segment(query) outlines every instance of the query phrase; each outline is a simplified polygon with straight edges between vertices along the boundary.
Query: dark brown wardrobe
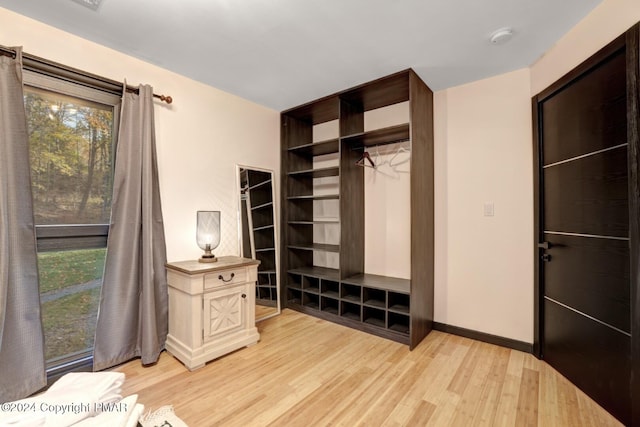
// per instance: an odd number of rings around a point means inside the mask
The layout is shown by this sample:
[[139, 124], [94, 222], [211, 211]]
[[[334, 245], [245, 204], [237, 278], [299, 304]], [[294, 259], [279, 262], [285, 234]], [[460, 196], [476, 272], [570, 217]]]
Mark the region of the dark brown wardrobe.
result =
[[[433, 322], [433, 251], [434, 245], [433, 214], [433, 93], [413, 70], [405, 70], [290, 109], [281, 113], [282, 185], [282, 249], [281, 265], [283, 292], [282, 306], [407, 344], [413, 349], [431, 331]], [[365, 251], [377, 249], [365, 244], [365, 191], [364, 168], [357, 164], [367, 150], [408, 143], [410, 152], [410, 236], [404, 236], [410, 243], [410, 279], [370, 274], [365, 271]], [[368, 131], [364, 127], [365, 113], [408, 102], [408, 116], [403, 123]], [[314, 127], [333, 122], [338, 124], [338, 137], [314, 142]], [[329, 243], [316, 240], [317, 228], [332, 227], [339, 229], [337, 241]], [[316, 180], [332, 177], [338, 182], [333, 192], [315, 192]], [[319, 204], [328, 201], [336, 204], [338, 216], [330, 219], [320, 217]], [[329, 254], [338, 259], [337, 266], [328, 267], [315, 261], [319, 255]], [[336, 161], [329, 166], [319, 166], [317, 159], [331, 155]]]
[[636, 25], [549, 87], [533, 98], [535, 195], [536, 271], [536, 308], [534, 352], [556, 369], [626, 425], [640, 425], [640, 332], [639, 267], [640, 247], [640, 183], [638, 175], [640, 121], [638, 84], [640, 76], [639, 29]]

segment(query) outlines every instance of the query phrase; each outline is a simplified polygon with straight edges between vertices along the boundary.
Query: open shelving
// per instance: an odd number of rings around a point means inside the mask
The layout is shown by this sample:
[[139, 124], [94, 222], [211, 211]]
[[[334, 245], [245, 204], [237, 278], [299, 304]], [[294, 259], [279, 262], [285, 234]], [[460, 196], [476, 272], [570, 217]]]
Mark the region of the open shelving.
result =
[[[282, 305], [296, 310], [405, 343], [413, 348], [431, 331], [433, 316], [433, 93], [411, 69], [400, 72], [281, 112], [282, 174], [282, 239], [284, 251], [281, 260], [284, 288]], [[410, 279], [406, 279], [367, 274], [364, 270], [365, 239], [364, 232], [364, 168], [355, 165], [366, 148], [407, 141], [411, 148], [411, 165], [416, 164], [420, 167], [410, 167], [411, 233], [407, 238], [411, 243], [411, 266]], [[409, 116], [407, 122], [368, 131], [364, 127], [364, 112], [407, 102], [409, 106]], [[314, 126], [330, 124], [337, 121], [338, 137], [314, 141]], [[339, 242], [318, 241], [318, 229], [324, 227], [339, 227]], [[318, 206], [327, 201], [336, 201], [339, 214], [337, 218], [323, 219]], [[317, 191], [319, 180], [336, 178], [336, 191]], [[316, 264], [328, 254], [337, 257], [337, 267]], [[335, 158], [335, 163], [326, 164], [325, 157]]]

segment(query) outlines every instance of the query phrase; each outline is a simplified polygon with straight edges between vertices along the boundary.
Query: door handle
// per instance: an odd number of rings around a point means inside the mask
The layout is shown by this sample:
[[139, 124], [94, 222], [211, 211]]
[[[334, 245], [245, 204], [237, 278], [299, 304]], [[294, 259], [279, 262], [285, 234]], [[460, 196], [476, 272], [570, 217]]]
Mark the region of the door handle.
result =
[[538, 248], [548, 250], [546, 249], [550, 249], [552, 246], [553, 245], [549, 242], [540, 242], [542, 243], [538, 243]]

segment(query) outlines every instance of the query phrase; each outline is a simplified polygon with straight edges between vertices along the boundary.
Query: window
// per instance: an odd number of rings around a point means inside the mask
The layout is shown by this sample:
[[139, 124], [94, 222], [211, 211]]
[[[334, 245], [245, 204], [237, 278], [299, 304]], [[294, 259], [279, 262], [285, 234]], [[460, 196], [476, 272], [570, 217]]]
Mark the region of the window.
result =
[[25, 71], [24, 99], [29, 136], [31, 175], [38, 253], [38, 263], [46, 357], [49, 371], [91, 359], [106, 250], [110, 214], [115, 146], [120, 98], [112, 94], [61, 78]]

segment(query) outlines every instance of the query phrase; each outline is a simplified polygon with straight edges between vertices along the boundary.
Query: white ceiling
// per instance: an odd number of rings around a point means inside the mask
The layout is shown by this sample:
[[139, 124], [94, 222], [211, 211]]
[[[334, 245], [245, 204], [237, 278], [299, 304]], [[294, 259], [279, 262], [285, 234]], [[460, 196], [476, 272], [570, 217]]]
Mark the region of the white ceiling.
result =
[[[434, 91], [528, 66], [603, 0], [103, 0], [98, 10], [94, 11], [71, 0], [0, 0], [0, 6], [271, 108], [282, 110], [406, 68], [413, 68]], [[490, 45], [489, 37], [494, 30], [508, 26], [514, 29], [514, 38], [501, 46]]]

